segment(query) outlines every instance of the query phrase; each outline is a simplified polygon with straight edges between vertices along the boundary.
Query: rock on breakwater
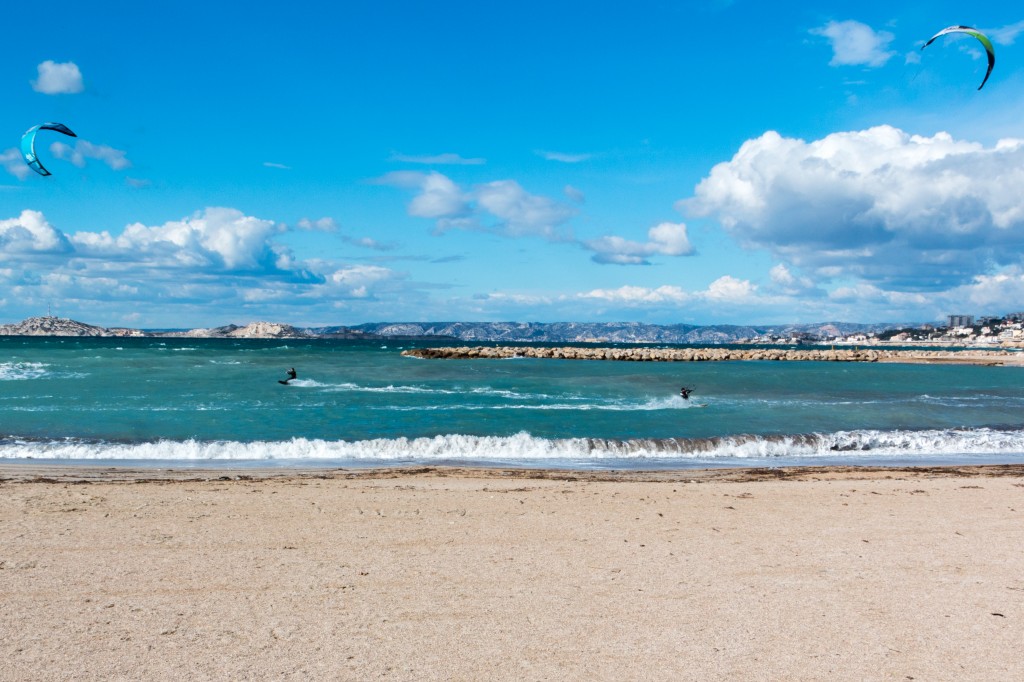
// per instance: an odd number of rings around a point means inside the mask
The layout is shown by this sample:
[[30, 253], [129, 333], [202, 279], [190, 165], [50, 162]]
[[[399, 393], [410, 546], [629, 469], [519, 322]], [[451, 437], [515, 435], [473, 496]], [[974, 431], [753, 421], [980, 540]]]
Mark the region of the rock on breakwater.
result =
[[1024, 354], [1000, 350], [958, 351], [874, 349], [823, 349], [733, 348], [724, 347], [706, 348], [624, 348], [475, 346], [408, 349], [401, 355], [429, 359], [504, 359], [517, 357], [551, 359], [596, 360], [668, 362], [729, 361], [792, 361], [859, 362], [951, 363], [1000, 365], [1007, 364], [1021, 365], [1024, 361]]

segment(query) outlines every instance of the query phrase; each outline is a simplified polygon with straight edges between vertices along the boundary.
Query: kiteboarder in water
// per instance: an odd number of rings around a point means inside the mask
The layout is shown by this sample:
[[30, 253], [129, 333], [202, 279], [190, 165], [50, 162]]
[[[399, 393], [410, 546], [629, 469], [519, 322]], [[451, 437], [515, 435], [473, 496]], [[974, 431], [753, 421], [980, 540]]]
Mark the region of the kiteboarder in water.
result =
[[287, 372], [288, 378], [284, 380], [278, 380], [280, 384], [286, 385], [297, 376], [295, 368], [290, 368]]
[[683, 386], [680, 390], [680, 396], [685, 400], [689, 400], [690, 393], [694, 390], [691, 388]]

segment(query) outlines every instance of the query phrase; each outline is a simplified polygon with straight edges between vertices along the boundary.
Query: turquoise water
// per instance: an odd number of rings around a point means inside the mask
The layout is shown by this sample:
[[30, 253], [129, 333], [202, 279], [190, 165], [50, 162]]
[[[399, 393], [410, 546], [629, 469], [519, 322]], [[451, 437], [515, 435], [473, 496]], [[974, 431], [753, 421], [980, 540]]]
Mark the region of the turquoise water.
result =
[[[423, 360], [400, 356], [403, 344], [342, 341], [48, 338], [0, 337], [0, 459], [139, 461], [151, 462], [374, 465], [417, 462], [632, 468], [809, 463], [1016, 461], [1024, 458], [1024, 368], [787, 362], [645, 363], [557, 360]], [[689, 402], [677, 396], [682, 384], [697, 388]], [[299, 378], [286, 387], [278, 383], [295, 366]]]

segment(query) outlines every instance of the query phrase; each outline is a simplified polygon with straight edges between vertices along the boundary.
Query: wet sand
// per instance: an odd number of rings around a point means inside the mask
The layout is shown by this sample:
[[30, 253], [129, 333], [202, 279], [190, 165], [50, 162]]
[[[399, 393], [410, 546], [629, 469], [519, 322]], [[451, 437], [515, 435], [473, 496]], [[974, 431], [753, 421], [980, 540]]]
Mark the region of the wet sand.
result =
[[0, 680], [214, 679], [619, 680], [793, 679], [993, 680], [1024, 678], [1024, 466], [889, 468], [830, 467], [622, 473], [438, 468], [363, 470], [170, 470], [2, 465], [0, 480]]

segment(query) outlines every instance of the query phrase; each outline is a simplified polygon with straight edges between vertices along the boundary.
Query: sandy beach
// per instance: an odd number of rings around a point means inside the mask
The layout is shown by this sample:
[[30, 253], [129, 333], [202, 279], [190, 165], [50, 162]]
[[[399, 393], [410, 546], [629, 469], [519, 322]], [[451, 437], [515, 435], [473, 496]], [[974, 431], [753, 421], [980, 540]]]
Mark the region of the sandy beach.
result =
[[4, 465], [0, 469], [0, 674], [3, 680], [215, 679], [618, 680], [797, 679], [984, 680], [1024, 677], [1024, 466], [893, 469], [825, 468], [624, 473], [442, 469], [351, 471], [164, 471]]

